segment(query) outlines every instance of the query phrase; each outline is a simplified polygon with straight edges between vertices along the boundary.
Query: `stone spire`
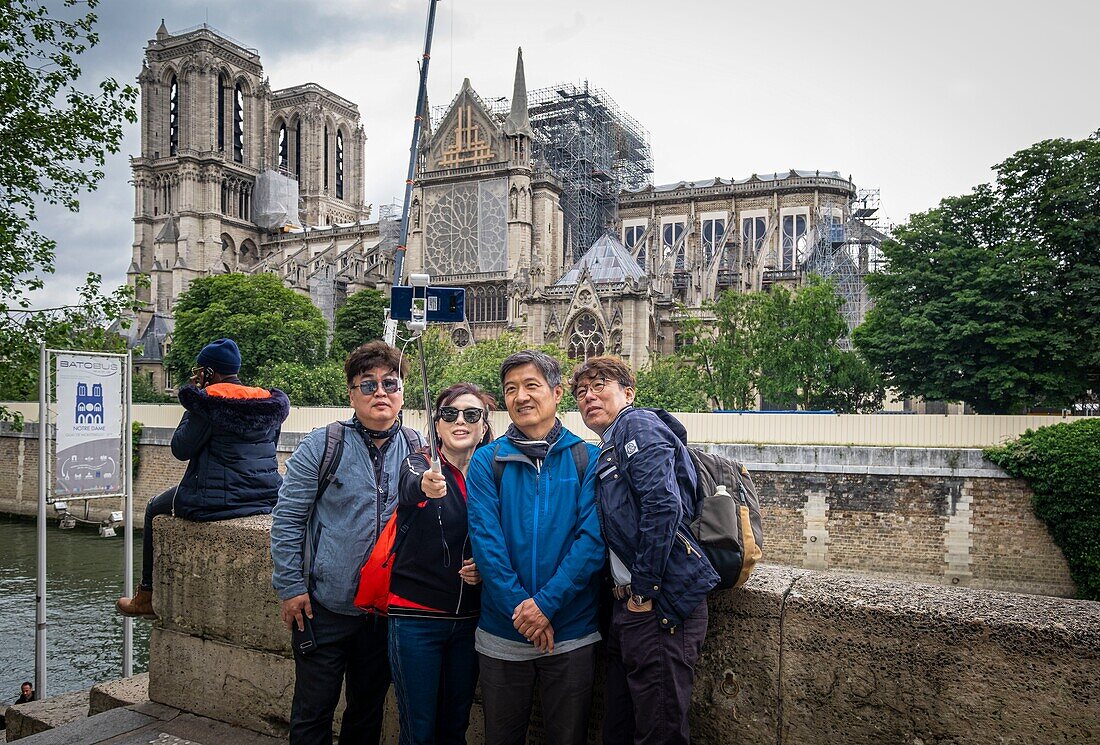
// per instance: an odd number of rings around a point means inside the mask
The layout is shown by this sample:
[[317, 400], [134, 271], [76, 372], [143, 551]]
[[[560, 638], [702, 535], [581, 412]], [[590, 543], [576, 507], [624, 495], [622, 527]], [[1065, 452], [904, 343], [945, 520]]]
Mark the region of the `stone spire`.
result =
[[161, 23], [156, 33], [156, 38], [158, 41], [166, 38], [170, 35], [166, 27], [164, 19], [162, 17]]
[[504, 131], [506, 135], [511, 137], [522, 135], [533, 139], [534, 133], [530, 124], [528, 115], [527, 96], [522, 54], [522, 48], [518, 49], [513, 95], [511, 101], [511, 110], [504, 124]]

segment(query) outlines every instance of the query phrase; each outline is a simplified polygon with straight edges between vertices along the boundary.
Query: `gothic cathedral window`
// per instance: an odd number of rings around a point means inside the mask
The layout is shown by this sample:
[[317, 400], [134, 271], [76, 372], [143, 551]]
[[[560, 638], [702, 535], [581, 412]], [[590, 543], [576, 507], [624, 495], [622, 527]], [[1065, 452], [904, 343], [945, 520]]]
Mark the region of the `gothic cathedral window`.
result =
[[278, 168], [282, 173], [286, 173], [289, 167], [289, 147], [287, 130], [285, 123], [280, 123], [278, 133]]
[[170, 82], [169, 101], [170, 110], [169, 113], [169, 152], [170, 156], [175, 156], [178, 150], [179, 140], [179, 96], [178, 81], [175, 75], [173, 75]]
[[573, 325], [573, 330], [569, 337], [568, 352], [569, 359], [580, 360], [585, 360], [591, 357], [598, 356], [605, 354], [605, 345], [604, 336], [597, 319], [593, 314], [586, 312], [579, 315]]
[[335, 197], [339, 199], [344, 199], [344, 142], [342, 130], [338, 129], [336, 135], [335, 172], [336, 183], [335, 184]]
[[234, 149], [233, 157], [235, 162], [244, 163], [245, 144], [244, 123], [244, 95], [240, 83], [237, 83], [234, 90], [234, 116], [233, 120], [234, 132]]

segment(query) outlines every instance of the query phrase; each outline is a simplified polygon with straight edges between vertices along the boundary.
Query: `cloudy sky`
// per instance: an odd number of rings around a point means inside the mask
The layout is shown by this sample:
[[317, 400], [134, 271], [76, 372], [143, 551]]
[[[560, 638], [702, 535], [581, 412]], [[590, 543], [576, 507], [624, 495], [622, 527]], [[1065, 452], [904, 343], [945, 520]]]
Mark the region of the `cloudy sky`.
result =
[[[990, 167], [1017, 150], [1047, 137], [1083, 138], [1100, 127], [1100, 99], [1094, 91], [1100, 68], [1095, 31], [1100, 24], [1100, 3], [1089, 0], [1018, 1], [1014, 0], [942, 0], [823, 3], [812, 0], [660, 0], [445, 0], [439, 4], [428, 92], [433, 105], [448, 103], [466, 76], [483, 97], [510, 96], [516, 47], [523, 46], [528, 88], [587, 80], [606, 91], [650, 132], [656, 183], [799, 169], [838, 170], [863, 187], [880, 188], [884, 214], [894, 223], [991, 178]], [[83, 60], [89, 82], [107, 76], [132, 83], [140, 69], [144, 48], [163, 18], [172, 33], [205, 22], [258, 51], [273, 89], [313, 81], [357, 103], [367, 135], [366, 199], [377, 206], [401, 198], [428, 0], [103, 0], [99, 8], [101, 44]], [[44, 211], [41, 228], [59, 242], [56, 272], [36, 299], [38, 307], [74, 300], [73, 289], [88, 271], [101, 271], [108, 286], [122, 284], [131, 257], [133, 200], [128, 158], [139, 150], [138, 126], [128, 127], [122, 153], [111, 157], [100, 190], [83, 198], [80, 214]]]

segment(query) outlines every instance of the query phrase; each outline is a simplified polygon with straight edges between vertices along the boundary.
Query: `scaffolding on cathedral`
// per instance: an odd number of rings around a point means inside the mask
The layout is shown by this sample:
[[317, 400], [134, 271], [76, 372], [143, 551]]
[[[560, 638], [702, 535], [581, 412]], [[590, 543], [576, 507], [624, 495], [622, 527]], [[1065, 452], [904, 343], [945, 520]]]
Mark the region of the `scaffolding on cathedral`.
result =
[[[867, 272], [878, 269], [879, 245], [886, 236], [877, 229], [879, 194], [877, 190], [859, 190], [849, 207], [849, 219], [845, 223], [840, 216], [841, 211], [830, 202], [821, 205], [815, 217], [810, 237], [810, 247], [803, 265], [804, 273], [814, 273], [833, 282], [839, 295], [844, 300], [841, 311], [850, 332], [862, 322], [871, 304], [864, 279]], [[843, 339], [839, 345], [843, 348], [850, 348], [850, 336]]]
[[561, 203], [564, 215], [566, 254], [576, 260], [610, 228], [616, 216], [619, 192], [625, 189], [640, 189], [650, 184], [653, 167], [648, 131], [627, 113], [602, 89], [591, 88], [586, 80], [582, 85], [570, 84], [556, 85], [528, 92], [529, 117], [536, 134], [532, 158], [561, 180], [563, 188]]

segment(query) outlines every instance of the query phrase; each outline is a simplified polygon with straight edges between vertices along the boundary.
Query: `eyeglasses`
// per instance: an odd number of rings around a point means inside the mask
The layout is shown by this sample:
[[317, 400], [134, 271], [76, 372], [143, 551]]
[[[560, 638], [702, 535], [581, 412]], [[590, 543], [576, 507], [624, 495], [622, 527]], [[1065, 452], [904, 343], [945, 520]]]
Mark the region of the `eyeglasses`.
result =
[[380, 384], [383, 391], [387, 394], [392, 394], [402, 390], [402, 380], [395, 378], [385, 378], [380, 382], [374, 379], [366, 379], [362, 381], [357, 385], [350, 386], [351, 389], [357, 388], [365, 396], [373, 395], [378, 389]]
[[438, 415], [439, 418], [448, 423], [453, 423], [457, 421], [460, 413], [466, 423], [471, 424], [480, 421], [485, 413], [484, 409], [476, 408], [458, 409], [457, 407], [445, 406], [439, 408]]
[[599, 378], [592, 380], [588, 385], [578, 385], [573, 391], [574, 398], [579, 401], [586, 397], [590, 391], [599, 394], [603, 391], [608, 384], [615, 382], [607, 378]]

